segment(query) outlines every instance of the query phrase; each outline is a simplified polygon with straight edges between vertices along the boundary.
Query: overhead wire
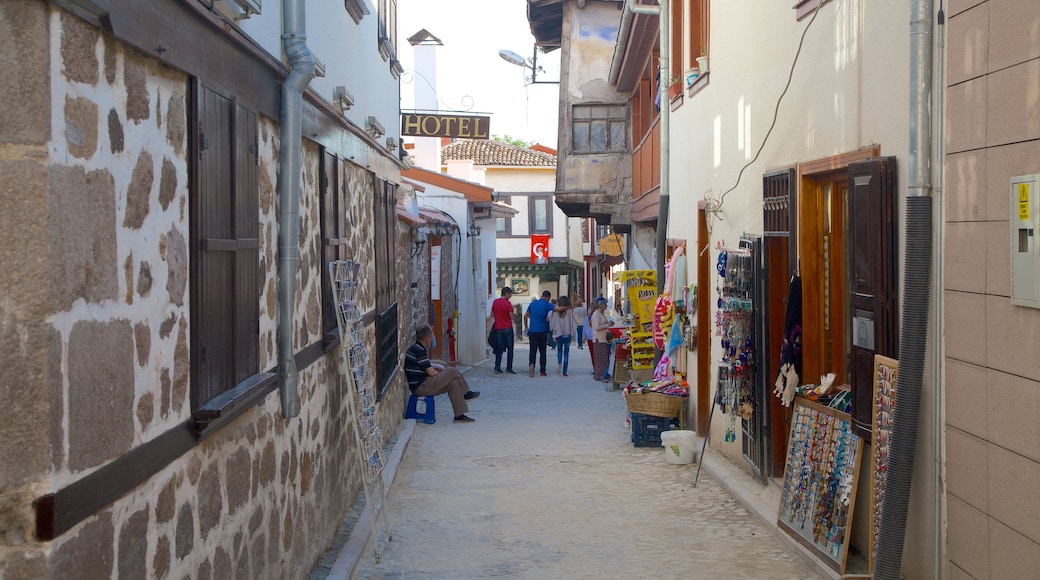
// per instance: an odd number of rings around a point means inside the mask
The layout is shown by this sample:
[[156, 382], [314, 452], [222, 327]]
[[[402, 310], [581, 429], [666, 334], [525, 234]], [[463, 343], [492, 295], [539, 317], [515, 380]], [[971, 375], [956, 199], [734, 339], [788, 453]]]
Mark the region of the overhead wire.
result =
[[[727, 195], [738, 187], [744, 171], [757, 161], [777, 123], [779, 108], [791, 85], [795, 68], [798, 61], [808, 32], [818, 15], [820, 8], [825, 0], [818, 0], [817, 4], [809, 21], [801, 34], [797, 49], [789, 70], [787, 81], [783, 90], [777, 99], [771, 123], [760, 145], [753, 158], [746, 163], [740, 170], [734, 185], [721, 194], [717, 202], [713, 203], [709, 196], [704, 196], [709, 205], [705, 211], [721, 221], [720, 213]], [[709, 232], [711, 227], [709, 222]]]

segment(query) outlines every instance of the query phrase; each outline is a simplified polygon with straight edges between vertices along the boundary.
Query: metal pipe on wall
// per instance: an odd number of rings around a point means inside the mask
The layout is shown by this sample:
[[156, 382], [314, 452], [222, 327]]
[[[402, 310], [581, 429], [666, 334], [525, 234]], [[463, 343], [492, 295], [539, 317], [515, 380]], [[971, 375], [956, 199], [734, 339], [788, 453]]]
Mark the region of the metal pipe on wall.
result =
[[899, 351], [899, 386], [898, 399], [893, 412], [893, 426], [887, 466], [886, 491], [882, 504], [881, 521], [874, 573], [875, 579], [896, 580], [900, 578], [909, 502], [914, 468], [921, 394], [923, 388], [930, 302], [932, 266], [933, 226], [931, 187], [932, 137], [931, 113], [933, 64], [932, 33], [934, 9], [932, 0], [910, 0], [910, 69], [909, 88], [910, 146], [907, 196], [904, 285], [905, 291], [902, 304]]
[[315, 74], [314, 59], [306, 44], [305, 19], [305, 0], [282, 0], [282, 45], [290, 65], [290, 72], [281, 88], [278, 191], [279, 209], [278, 221], [279, 259], [278, 293], [279, 299], [278, 327], [280, 396], [283, 419], [295, 417], [299, 414], [298, 377], [293, 340], [293, 327], [296, 279], [299, 257], [299, 225], [300, 177], [302, 161], [302, 94]]

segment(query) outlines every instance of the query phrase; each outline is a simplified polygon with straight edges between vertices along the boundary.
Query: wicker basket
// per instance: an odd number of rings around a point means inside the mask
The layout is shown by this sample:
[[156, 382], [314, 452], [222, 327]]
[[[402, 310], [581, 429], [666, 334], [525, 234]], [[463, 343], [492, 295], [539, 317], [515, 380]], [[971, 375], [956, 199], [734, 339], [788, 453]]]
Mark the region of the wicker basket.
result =
[[626, 395], [627, 411], [632, 413], [671, 418], [679, 415], [685, 397], [653, 392], [637, 393], [631, 392]]

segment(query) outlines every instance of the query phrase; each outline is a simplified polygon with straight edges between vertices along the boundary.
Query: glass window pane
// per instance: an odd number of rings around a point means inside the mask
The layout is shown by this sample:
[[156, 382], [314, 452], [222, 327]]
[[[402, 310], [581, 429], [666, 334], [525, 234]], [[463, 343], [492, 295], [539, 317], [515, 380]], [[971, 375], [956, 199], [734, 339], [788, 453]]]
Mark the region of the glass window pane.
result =
[[609, 116], [614, 119], [625, 119], [626, 115], [626, 106], [611, 106]]
[[610, 123], [610, 150], [615, 151], [622, 151], [626, 149], [626, 126], [624, 122], [618, 121], [614, 121]]
[[590, 111], [588, 106], [575, 106], [573, 110], [573, 119], [587, 119], [590, 115]]
[[589, 146], [591, 151], [603, 151], [607, 150], [607, 127], [605, 121], [596, 121], [591, 124], [591, 130], [589, 139], [590, 143]]
[[496, 218], [496, 232], [506, 232], [506, 218]]
[[572, 151], [589, 151], [589, 127], [587, 123], [576, 123], [573, 128], [572, 141]]
[[548, 230], [547, 204], [548, 206], [547, 199], [534, 199], [534, 230], [539, 231], [544, 231]]

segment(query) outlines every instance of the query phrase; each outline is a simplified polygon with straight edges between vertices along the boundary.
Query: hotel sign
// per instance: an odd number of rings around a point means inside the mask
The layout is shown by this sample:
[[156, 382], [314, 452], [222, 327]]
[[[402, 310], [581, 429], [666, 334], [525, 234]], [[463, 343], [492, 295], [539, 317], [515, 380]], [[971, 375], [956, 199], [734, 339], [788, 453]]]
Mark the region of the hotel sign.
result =
[[486, 116], [473, 116], [413, 113], [403, 113], [401, 119], [401, 135], [416, 137], [444, 137], [474, 139], [489, 139], [490, 117]]

